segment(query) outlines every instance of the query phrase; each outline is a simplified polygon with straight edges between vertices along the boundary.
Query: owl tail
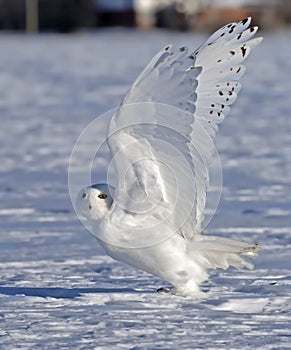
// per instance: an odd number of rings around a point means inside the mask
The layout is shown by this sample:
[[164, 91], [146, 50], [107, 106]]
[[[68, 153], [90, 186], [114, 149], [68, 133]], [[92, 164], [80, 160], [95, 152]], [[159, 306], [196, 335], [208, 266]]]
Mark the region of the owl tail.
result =
[[216, 236], [201, 235], [199, 241], [194, 241], [189, 248], [191, 251], [190, 253], [194, 260], [210, 269], [215, 268], [219, 268], [226, 269], [231, 266], [239, 269], [240, 268], [245, 267], [251, 269], [253, 268], [253, 264], [243, 258], [246, 257], [255, 257], [257, 252], [259, 248], [258, 244], [252, 244], [225, 238]]

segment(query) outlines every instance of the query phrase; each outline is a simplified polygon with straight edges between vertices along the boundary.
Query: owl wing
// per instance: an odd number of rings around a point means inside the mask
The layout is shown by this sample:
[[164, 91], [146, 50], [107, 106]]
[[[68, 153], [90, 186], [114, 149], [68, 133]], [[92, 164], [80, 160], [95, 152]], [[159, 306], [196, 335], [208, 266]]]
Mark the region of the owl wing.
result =
[[[156, 203], [156, 212], [165, 213], [175, 212], [178, 217], [186, 211], [188, 216], [184, 222], [184, 214], [179, 222], [179, 233], [191, 240], [200, 233], [209, 182], [209, 167], [215, 153], [214, 139], [219, 125], [230, 111], [230, 107], [236, 99], [241, 86], [239, 80], [246, 70], [242, 64], [253, 48], [261, 42], [262, 38], [253, 38], [258, 28], [250, 27], [251, 17], [239, 22], [228, 24], [217, 31], [195, 51], [189, 54], [186, 46], [175, 49], [168, 45], [153, 58], [136, 80], [123, 100], [121, 108], [112, 118], [109, 133], [108, 143], [111, 150], [119, 189], [117, 198], [124, 210], [132, 211], [138, 201]], [[164, 162], [173, 167], [178, 185], [173, 190], [173, 180], [165, 168], [160, 164]], [[166, 142], [178, 150], [180, 156], [176, 165], [174, 150], [167, 151]], [[179, 186], [178, 198], [173, 193]], [[174, 208], [172, 200], [176, 200]], [[173, 221], [177, 219], [174, 214]]]

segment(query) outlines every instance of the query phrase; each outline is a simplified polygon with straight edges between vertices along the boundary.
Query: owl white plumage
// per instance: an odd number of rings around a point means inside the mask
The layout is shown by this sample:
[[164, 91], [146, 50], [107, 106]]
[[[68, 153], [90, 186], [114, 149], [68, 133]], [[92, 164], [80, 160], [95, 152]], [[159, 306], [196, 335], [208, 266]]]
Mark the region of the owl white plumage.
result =
[[242, 64], [252, 49], [261, 42], [262, 38], [253, 38], [258, 28], [249, 26], [252, 19], [248, 18], [237, 23], [228, 24], [217, 31], [202, 45], [195, 52], [188, 54], [186, 46], [176, 50], [169, 46], [160, 51], [149, 63], [134, 83], [123, 100], [122, 106], [111, 119], [108, 134], [108, 143], [113, 159], [115, 182], [115, 188], [105, 184], [98, 184], [84, 188], [78, 195], [77, 204], [77, 214], [95, 236], [111, 257], [157, 276], [173, 285], [172, 292], [179, 295], [201, 295], [199, 284], [206, 279], [208, 269], [234, 267], [253, 266], [243, 258], [255, 256], [257, 245], [214, 236], [204, 235], [201, 232], [209, 182], [208, 170], [215, 153], [214, 138], [220, 124], [228, 113], [240, 89], [239, 80], [246, 69]]

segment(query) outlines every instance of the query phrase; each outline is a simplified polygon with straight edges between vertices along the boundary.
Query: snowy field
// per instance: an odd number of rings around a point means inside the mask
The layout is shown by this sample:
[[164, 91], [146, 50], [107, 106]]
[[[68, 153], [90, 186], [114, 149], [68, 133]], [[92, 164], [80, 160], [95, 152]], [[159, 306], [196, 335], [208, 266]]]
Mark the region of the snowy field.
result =
[[[74, 143], [84, 127], [98, 115], [118, 105], [124, 93], [146, 63], [157, 50], [169, 43], [186, 44], [194, 48], [206, 37], [191, 33], [184, 34], [163, 32], [140, 33], [135, 31], [117, 30], [92, 33], [80, 33], [66, 36], [58, 35], [25, 36], [4, 34], [0, 36], [0, 146], [0, 197], [0, 348], [5, 350], [24, 349], [245, 349], [291, 349], [291, 343], [291, 251], [291, 60], [290, 32], [266, 34], [264, 42], [253, 51], [247, 63], [248, 70], [243, 80], [243, 90], [231, 113], [224, 122], [217, 139], [217, 145], [223, 165], [224, 185], [221, 203], [215, 217], [207, 228], [208, 233], [259, 243], [262, 248], [252, 271], [216, 270], [202, 287], [210, 297], [202, 301], [155, 293], [156, 289], [166, 285], [163, 281], [114, 261], [105, 255], [95, 240], [78, 222], [69, 199], [67, 183], [68, 162]], [[103, 163], [102, 173], [106, 168], [106, 158]]]

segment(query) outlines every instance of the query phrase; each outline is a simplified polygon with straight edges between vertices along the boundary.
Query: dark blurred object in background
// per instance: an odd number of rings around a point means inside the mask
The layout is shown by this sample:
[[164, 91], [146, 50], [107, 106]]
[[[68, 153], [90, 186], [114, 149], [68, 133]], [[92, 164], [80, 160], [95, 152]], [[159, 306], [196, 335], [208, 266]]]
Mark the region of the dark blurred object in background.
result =
[[287, 13], [291, 14], [291, 0], [253, 0], [225, 1], [211, 0], [213, 1], [208, 1], [209, 5], [205, 7], [201, 7], [194, 18], [192, 18], [192, 23], [190, 26], [192, 29], [213, 31], [228, 22], [237, 21], [249, 16], [253, 17], [253, 22], [262, 29], [272, 30], [283, 27], [290, 24], [290, 20], [288, 20]]
[[237, 21], [249, 16], [253, 17], [253, 21], [263, 29], [273, 29], [283, 27], [291, 24], [291, 1], [289, 0], [197, 0], [157, 0], [159, 1], [148, 0], [152, 5], [152, 10], [155, 20], [153, 25], [159, 27], [178, 30], [195, 30], [212, 32], [226, 23]]
[[[92, 0], [38, 0], [38, 26], [40, 31], [53, 31], [68, 32], [79, 28], [96, 26], [95, 9]], [[32, 3], [32, 0], [0, 0], [0, 30], [26, 30], [26, 9], [30, 7], [26, 3]]]
[[132, 27], [136, 26], [135, 19], [134, 0], [95, 0], [95, 4], [97, 16], [97, 22], [99, 26], [117, 26]]
[[26, 5], [24, 0], [0, 0], [0, 29], [3, 30], [22, 30], [25, 28], [26, 22], [25, 18], [26, 20], [25, 12], [26, 10], [25, 5]]
[[239, 20], [247, 16], [252, 16], [255, 23], [263, 29], [275, 29], [291, 24], [291, 0], [161, 0], [0, 0], [0, 30], [25, 30], [29, 32], [48, 31], [68, 32], [84, 28], [91, 28], [103, 26], [121, 26], [132, 27], [137, 26], [141, 28], [148, 29], [155, 27], [161, 27], [174, 30], [197, 30], [210, 32], [228, 22]]
[[74, 30], [82, 28], [91, 27], [95, 25], [94, 7], [91, 0], [39, 0], [39, 26], [40, 30], [56, 30], [62, 32], [70, 32]]
[[91, 27], [95, 25], [94, 7], [91, 0], [39, 0], [39, 26], [40, 30], [54, 30], [62, 32], [68, 32], [82, 28]]
[[177, 30], [181, 30], [183, 31], [189, 29], [189, 24], [187, 20], [187, 13], [181, 5], [182, 4], [174, 3], [174, 2], [162, 7], [156, 11], [155, 15], [156, 23], [156, 27], [172, 29]]

